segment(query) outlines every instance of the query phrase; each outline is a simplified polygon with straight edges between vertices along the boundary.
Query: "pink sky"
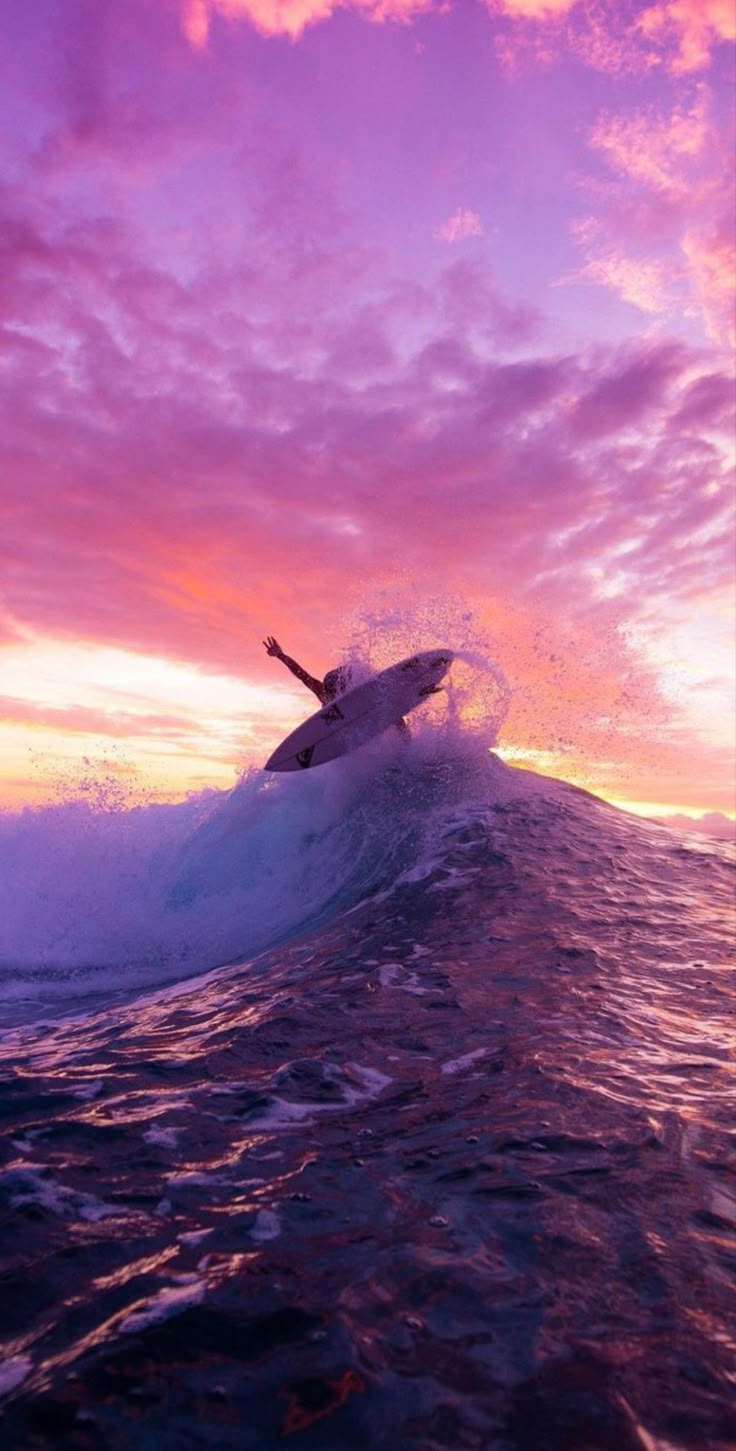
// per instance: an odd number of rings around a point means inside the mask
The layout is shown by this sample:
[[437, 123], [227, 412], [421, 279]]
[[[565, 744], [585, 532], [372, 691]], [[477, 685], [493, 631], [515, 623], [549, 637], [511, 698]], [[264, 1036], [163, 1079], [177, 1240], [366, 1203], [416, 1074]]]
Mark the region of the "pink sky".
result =
[[581, 781], [614, 799], [688, 811], [733, 811], [733, 38], [733, 7], [719, 0], [342, 0], [40, 0], [3, 9], [0, 66], [0, 802], [38, 801], [93, 757], [161, 795], [229, 781], [243, 759], [261, 759], [311, 702], [261, 649], [267, 632], [319, 674], [335, 663], [354, 613], [423, 594], [460, 596], [490, 634], [514, 692], [502, 743], [506, 756]]

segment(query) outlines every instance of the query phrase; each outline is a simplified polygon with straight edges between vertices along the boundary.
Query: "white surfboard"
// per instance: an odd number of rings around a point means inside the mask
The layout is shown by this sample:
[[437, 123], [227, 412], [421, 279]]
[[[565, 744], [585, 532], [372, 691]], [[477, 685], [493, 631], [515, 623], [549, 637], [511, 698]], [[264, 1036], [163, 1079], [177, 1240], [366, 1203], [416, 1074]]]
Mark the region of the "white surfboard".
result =
[[371, 679], [356, 686], [322, 707], [288, 736], [270, 757], [265, 769], [273, 771], [300, 770], [326, 763], [357, 748], [387, 729], [432, 694], [451, 664], [454, 655], [448, 650], [438, 649], [414, 655], [384, 670]]

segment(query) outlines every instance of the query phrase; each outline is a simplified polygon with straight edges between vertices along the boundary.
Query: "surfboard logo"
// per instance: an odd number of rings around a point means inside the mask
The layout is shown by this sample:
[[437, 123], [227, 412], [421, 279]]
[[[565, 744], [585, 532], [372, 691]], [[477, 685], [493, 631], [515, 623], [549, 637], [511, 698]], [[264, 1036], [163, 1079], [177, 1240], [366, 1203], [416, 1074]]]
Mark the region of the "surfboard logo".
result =
[[311, 745], [296, 753], [296, 759], [298, 762], [300, 767], [306, 768], [310, 765], [315, 748], [315, 746]]
[[344, 714], [337, 704], [334, 704], [325, 711], [319, 713], [322, 720], [327, 724], [331, 724], [338, 720], [345, 720]]

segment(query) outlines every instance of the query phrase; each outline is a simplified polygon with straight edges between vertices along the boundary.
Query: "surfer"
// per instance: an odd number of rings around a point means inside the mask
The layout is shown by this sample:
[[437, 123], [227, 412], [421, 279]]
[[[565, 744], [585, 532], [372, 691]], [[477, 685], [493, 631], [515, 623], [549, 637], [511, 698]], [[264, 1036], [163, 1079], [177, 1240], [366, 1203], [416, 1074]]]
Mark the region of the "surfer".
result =
[[[262, 642], [268, 654], [277, 658], [309, 689], [316, 695], [322, 705], [334, 700], [351, 688], [353, 671], [350, 664], [339, 666], [327, 672], [323, 680], [312, 676], [283, 651], [275, 638], [270, 635]], [[396, 728], [407, 743], [411, 738], [411, 732], [406, 720], [402, 718], [396, 722]]]

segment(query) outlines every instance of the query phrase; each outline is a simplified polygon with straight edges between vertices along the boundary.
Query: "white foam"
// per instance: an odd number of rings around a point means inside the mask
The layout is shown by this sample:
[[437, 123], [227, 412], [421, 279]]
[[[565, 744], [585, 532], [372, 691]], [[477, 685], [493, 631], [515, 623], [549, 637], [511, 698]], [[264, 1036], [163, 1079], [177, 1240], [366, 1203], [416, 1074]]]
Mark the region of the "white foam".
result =
[[249, 1127], [267, 1130], [292, 1127], [297, 1124], [307, 1124], [320, 1114], [339, 1112], [376, 1097], [393, 1081], [391, 1077], [376, 1069], [350, 1062], [346, 1064], [344, 1073], [335, 1065], [325, 1065], [325, 1077], [341, 1086], [342, 1097], [339, 1101], [321, 1102], [289, 1100], [276, 1095], [268, 1105], [256, 1112], [248, 1121]]
[[401, 977], [403, 970], [402, 965], [398, 963], [389, 963], [381, 966], [379, 970], [379, 980], [382, 986], [391, 986]]
[[351, 1062], [346, 1064], [346, 1068], [364, 1084], [363, 1092], [354, 1089], [346, 1084], [344, 1088], [346, 1102], [350, 1104], [358, 1103], [370, 1098], [377, 1097], [393, 1080], [391, 1076], [384, 1073], [377, 1069]]
[[87, 1083], [75, 1089], [72, 1089], [73, 1096], [81, 1100], [90, 1100], [98, 1096], [104, 1087], [104, 1082], [101, 1078]]
[[174, 1285], [164, 1288], [154, 1297], [140, 1303], [140, 1308], [129, 1314], [119, 1323], [118, 1328], [122, 1333], [137, 1333], [162, 1322], [201, 1302], [204, 1297], [206, 1286], [205, 1282], [196, 1278], [191, 1282]]
[[297, 1124], [311, 1122], [317, 1113], [343, 1106], [342, 1104], [319, 1105], [308, 1103], [300, 1103], [282, 1099], [277, 1096], [266, 1106], [261, 1109], [249, 1119], [249, 1125], [265, 1130], [291, 1127]]
[[97, 1199], [90, 1195], [79, 1196], [84, 1202], [79, 1205], [79, 1217], [85, 1220], [94, 1222], [104, 1218], [120, 1216], [124, 1211], [114, 1206]]
[[[230, 792], [213, 791], [184, 803], [97, 811], [81, 800], [0, 817], [0, 961], [9, 968], [0, 975], [0, 998], [23, 1004], [77, 1001], [86, 994], [115, 995], [200, 978], [223, 963], [259, 953], [313, 919], [339, 892], [353, 901], [377, 870], [377, 847], [386, 838], [385, 802], [365, 792], [354, 762], [335, 762], [328, 772], [273, 779], [254, 769]], [[393, 835], [401, 837], [409, 824], [399, 817], [393, 821]]]
[[467, 885], [477, 878], [480, 868], [471, 868], [463, 871], [458, 868], [450, 866], [443, 866], [444, 877], [434, 883], [427, 889], [432, 892], [438, 891], [455, 890]]
[[33, 1367], [32, 1359], [25, 1355], [18, 1355], [0, 1361], [0, 1396], [7, 1395], [25, 1380]]
[[444, 1075], [451, 1075], [459, 1072], [468, 1067], [474, 1062], [486, 1055], [488, 1051], [486, 1048], [478, 1048], [458, 1057], [459, 1058], [449, 1060], [442, 1064], [440, 1072]]
[[280, 1217], [275, 1211], [265, 1208], [258, 1211], [255, 1222], [250, 1231], [250, 1237], [259, 1242], [264, 1242], [275, 1238], [280, 1235], [282, 1228]]
[[142, 1135], [145, 1141], [156, 1146], [171, 1148], [175, 1148], [179, 1140], [180, 1130], [173, 1127], [165, 1128], [160, 1128], [155, 1125]]
[[400, 963], [389, 963], [383, 965], [379, 970], [379, 980], [382, 986], [389, 987], [394, 987], [415, 996], [427, 995], [431, 993], [431, 989], [421, 987], [416, 973], [406, 971]]
[[89, 1193], [70, 1188], [52, 1179], [46, 1166], [24, 1161], [20, 1166], [11, 1165], [0, 1177], [18, 1181], [18, 1189], [9, 1195], [10, 1207], [20, 1208], [30, 1204], [36, 1204], [62, 1218], [81, 1219], [93, 1222], [106, 1217], [120, 1216], [124, 1211], [97, 1198]]

